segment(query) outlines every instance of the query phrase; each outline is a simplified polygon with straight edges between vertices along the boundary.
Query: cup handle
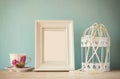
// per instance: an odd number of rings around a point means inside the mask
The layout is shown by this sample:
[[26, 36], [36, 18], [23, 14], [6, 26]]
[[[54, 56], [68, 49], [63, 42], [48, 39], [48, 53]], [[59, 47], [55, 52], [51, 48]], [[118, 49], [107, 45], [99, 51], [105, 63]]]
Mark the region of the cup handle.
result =
[[24, 64], [27, 64], [31, 62], [32, 60], [32, 58], [27, 56], [27, 59], [30, 59]]

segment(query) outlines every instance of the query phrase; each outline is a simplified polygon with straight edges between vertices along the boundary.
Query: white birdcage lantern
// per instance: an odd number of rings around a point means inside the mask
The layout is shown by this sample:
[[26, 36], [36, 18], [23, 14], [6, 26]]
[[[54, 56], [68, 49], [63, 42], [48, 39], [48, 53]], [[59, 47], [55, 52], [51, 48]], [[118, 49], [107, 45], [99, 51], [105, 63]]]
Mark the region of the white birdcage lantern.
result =
[[99, 24], [95, 23], [94, 24], [85, 30], [81, 38], [81, 59], [82, 67], [82, 71], [110, 71], [110, 37], [108, 32], [106, 28], [103, 24]]

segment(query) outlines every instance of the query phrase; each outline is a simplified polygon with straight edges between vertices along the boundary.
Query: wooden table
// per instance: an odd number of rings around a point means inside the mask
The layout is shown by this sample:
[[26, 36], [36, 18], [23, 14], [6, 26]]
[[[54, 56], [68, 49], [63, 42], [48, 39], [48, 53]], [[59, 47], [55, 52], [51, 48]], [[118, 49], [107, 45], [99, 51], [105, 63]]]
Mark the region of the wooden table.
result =
[[10, 72], [6, 70], [0, 70], [0, 79], [120, 79], [120, 70], [116, 70], [116, 72], [114, 69], [114, 71], [99, 73], [93, 73], [95, 72], [91, 73], [78, 71], [66, 72]]

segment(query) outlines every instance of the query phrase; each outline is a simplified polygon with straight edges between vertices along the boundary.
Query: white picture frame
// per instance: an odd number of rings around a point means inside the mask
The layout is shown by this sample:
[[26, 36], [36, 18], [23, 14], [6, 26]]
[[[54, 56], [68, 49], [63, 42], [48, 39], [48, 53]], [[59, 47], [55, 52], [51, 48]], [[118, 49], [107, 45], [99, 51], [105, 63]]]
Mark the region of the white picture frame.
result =
[[73, 25], [73, 21], [71, 20], [38, 20], [36, 21], [35, 22], [35, 71], [65, 71], [74, 70], [75, 67], [73, 66], [75, 65], [74, 62], [74, 40]]

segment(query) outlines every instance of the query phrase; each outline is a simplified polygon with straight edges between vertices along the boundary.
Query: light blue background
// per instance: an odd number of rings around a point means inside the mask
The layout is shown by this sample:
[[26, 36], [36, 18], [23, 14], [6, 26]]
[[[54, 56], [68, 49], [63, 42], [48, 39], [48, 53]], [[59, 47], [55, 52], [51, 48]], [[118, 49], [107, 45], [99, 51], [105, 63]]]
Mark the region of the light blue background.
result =
[[74, 22], [74, 36], [75, 42], [74, 40], [75, 46], [75, 65], [76, 69], [80, 68], [81, 63], [80, 60], [80, 39], [82, 34], [84, 30], [95, 22], [102, 23], [106, 26], [110, 34], [111, 38], [111, 69], [120, 69], [120, 0], [0, 0], [0, 69], [2, 69], [5, 67], [10, 66], [9, 59], [9, 53], [25, 53], [29, 56], [32, 57], [33, 61], [27, 66], [34, 66], [34, 61], [35, 41], [35, 20], [73, 20]]

